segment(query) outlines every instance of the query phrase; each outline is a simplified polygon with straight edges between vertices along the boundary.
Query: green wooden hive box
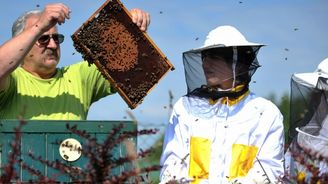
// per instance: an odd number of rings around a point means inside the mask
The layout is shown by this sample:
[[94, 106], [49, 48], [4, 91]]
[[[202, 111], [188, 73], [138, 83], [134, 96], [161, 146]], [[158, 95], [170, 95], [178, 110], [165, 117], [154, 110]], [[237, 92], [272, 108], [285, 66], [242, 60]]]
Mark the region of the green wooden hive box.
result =
[[[54, 178], [59, 182], [71, 182], [72, 178], [68, 175], [61, 172], [39, 161], [32, 158], [29, 153], [37, 158], [51, 162], [58, 161], [68, 166], [85, 170], [91, 158], [82, 153], [84, 148], [91, 142], [76, 133], [74, 133], [66, 127], [72, 127], [76, 125], [77, 129], [82, 131], [85, 130], [88, 135], [97, 139], [97, 143], [102, 144], [107, 138], [110, 132], [114, 127], [123, 126], [117, 130], [121, 133], [125, 131], [132, 132], [137, 131], [137, 125], [130, 121], [47, 121], [31, 120], [21, 127], [20, 158], [23, 163], [34, 169], [39, 171], [43, 175], [50, 178]], [[15, 131], [14, 129], [20, 125], [20, 121], [0, 120], [0, 166], [3, 167], [8, 163], [9, 154], [12, 153], [12, 148], [11, 144], [15, 136]], [[38, 177], [22, 167], [22, 164], [15, 164], [15, 171], [22, 182], [30, 181], [37, 181]], [[127, 155], [126, 146], [123, 142], [119, 142], [110, 152], [115, 159], [124, 157]], [[116, 175], [131, 169], [133, 165], [125, 163], [114, 167], [110, 172], [111, 175]], [[133, 149], [136, 150], [136, 136], [128, 139], [132, 141]]]

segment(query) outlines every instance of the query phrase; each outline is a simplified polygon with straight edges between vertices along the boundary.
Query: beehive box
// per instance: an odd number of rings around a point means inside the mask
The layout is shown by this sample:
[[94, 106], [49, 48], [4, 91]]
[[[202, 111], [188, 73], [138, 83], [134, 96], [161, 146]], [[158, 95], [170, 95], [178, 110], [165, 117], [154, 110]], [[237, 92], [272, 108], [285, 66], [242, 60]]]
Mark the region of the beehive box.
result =
[[[72, 126], [76, 125], [79, 130], [86, 130], [88, 134], [97, 139], [98, 144], [103, 142], [107, 137], [112, 129], [120, 124], [124, 125], [120, 132], [126, 131], [131, 132], [137, 131], [137, 125], [129, 121], [47, 121], [43, 121], [31, 120], [21, 128], [21, 145], [20, 150], [21, 154], [20, 159], [26, 164], [35, 169], [40, 171], [42, 175], [52, 178], [53, 176], [57, 176], [56, 178], [58, 182], [71, 182], [71, 178], [68, 176], [61, 173], [57, 170], [31, 158], [28, 154], [32, 152], [35, 157], [39, 157], [50, 162], [57, 160], [71, 167], [80, 168], [85, 171], [86, 164], [89, 162], [89, 158], [82, 154], [77, 160], [71, 161], [65, 158], [61, 152], [62, 151], [60, 143], [68, 139], [76, 139], [82, 146], [82, 150], [87, 143], [85, 139], [67, 129], [67, 125]], [[8, 163], [8, 155], [12, 152], [12, 148], [10, 145], [13, 140], [15, 133], [14, 128], [18, 126], [20, 122], [16, 121], [0, 120], [0, 167], [2, 167]], [[36, 182], [38, 178], [17, 164], [15, 169], [21, 181], [26, 182], [31, 180]], [[121, 158], [126, 156], [126, 147], [123, 142], [116, 145], [112, 151], [115, 158]], [[132, 169], [132, 164], [125, 164], [115, 167], [110, 174], [115, 175]], [[137, 141], [137, 137], [129, 139], [136, 145]]]
[[76, 50], [82, 54], [83, 58], [91, 64], [94, 63], [103, 75], [115, 88], [131, 109], [135, 108], [141, 103], [144, 98], [169, 70], [173, 70], [173, 66], [161, 51], [145, 32], [141, 31], [137, 25], [133, 23], [130, 14], [120, 1], [116, 0], [107, 0], [72, 36]]

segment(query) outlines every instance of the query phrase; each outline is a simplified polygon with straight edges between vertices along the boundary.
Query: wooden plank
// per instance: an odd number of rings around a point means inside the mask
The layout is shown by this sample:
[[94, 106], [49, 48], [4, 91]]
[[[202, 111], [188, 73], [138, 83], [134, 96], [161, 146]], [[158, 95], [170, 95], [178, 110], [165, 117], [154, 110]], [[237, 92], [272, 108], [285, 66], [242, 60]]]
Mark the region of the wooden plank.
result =
[[[75, 125], [78, 125], [78, 129], [81, 130], [85, 130], [89, 133], [99, 133], [103, 132], [104, 133], [109, 131], [115, 126], [120, 125], [118, 124], [123, 124], [125, 130], [130, 131], [136, 130], [137, 129], [137, 125], [132, 123], [132, 121], [70, 121], [44, 120], [46, 121], [40, 120], [31, 120], [29, 121], [28, 121], [27, 125], [23, 126], [21, 132], [27, 133], [28, 132], [33, 133], [31, 132], [38, 133], [45, 132], [49, 133], [54, 132], [70, 133], [71, 131], [67, 129], [67, 124], [71, 127]], [[18, 126], [20, 122], [19, 121], [11, 120], [0, 120], [0, 131], [3, 132], [14, 132], [14, 128]]]
[[[46, 150], [42, 148], [45, 148], [46, 144], [45, 134], [43, 133], [24, 133], [22, 136], [21, 145], [22, 143], [21, 149], [21, 153], [25, 153], [21, 156], [22, 161], [27, 165], [32, 168], [38, 170], [44, 175], [45, 173], [45, 165], [40, 162], [36, 161], [32, 159], [28, 155], [29, 152], [37, 157], [46, 158]], [[39, 179], [34, 175], [32, 175], [27, 171], [21, 168], [22, 174], [21, 172], [21, 179], [25, 181], [34, 180]]]

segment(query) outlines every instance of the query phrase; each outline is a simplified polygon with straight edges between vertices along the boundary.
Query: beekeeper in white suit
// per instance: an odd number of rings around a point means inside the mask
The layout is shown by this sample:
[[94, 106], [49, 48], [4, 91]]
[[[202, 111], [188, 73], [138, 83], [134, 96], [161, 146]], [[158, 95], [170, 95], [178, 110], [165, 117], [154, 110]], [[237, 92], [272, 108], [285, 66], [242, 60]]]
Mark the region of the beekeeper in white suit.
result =
[[[328, 166], [327, 161], [320, 159], [319, 158], [328, 158], [328, 96], [327, 98], [328, 90], [328, 57], [320, 63], [315, 71], [310, 73], [297, 73], [292, 75], [292, 80], [300, 91], [303, 87], [305, 90], [301, 92], [304, 97], [311, 98], [306, 96], [308, 91], [313, 91], [312, 95], [316, 102], [307, 102], [309, 107], [303, 107], [306, 109], [315, 109], [314, 112], [309, 114], [309, 120], [304, 122], [304, 126], [296, 127], [297, 134], [296, 141], [293, 141], [285, 156], [286, 160], [286, 171], [289, 175], [296, 176], [298, 171], [298, 173], [303, 172], [308, 175], [306, 179], [307, 183], [312, 174], [305, 165], [305, 163], [300, 163], [292, 157], [291, 153], [298, 154], [303, 154], [304, 158], [307, 158], [307, 154], [314, 156], [305, 161], [315, 165], [319, 168], [319, 175], [328, 172]], [[307, 153], [306, 154], [301, 153], [304, 149]], [[316, 161], [313, 158], [318, 158]], [[324, 81], [321, 84], [320, 81]], [[289, 122], [293, 124], [293, 121]]]
[[[298, 133], [298, 142], [300, 146], [311, 151], [318, 156], [322, 156], [323, 157], [328, 158], [328, 114], [325, 113], [324, 118], [320, 118], [317, 116], [323, 116], [321, 110], [327, 110], [328, 98], [322, 98], [317, 108], [317, 112], [315, 112], [313, 116], [306, 126], [297, 128]], [[313, 88], [320, 90], [327, 91], [327, 89], [319, 89], [323, 87], [317, 84], [319, 77], [328, 78], [328, 58], [324, 59], [318, 66], [315, 72], [309, 73], [298, 74], [298, 76], [302, 78], [308, 85], [312, 85]], [[318, 127], [318, 130], [314, 132], [312, 131], [310, 132], [306, 130], [315, 128]], [[323, 119], [320, 123], [317, 121]]]
[[228, 183], [274, 183], [284, 172], [283, 166], [284, 146], [283, 118], [277, 107], [269, 101], [256, 95], [249, 90], [249, 83], [254, 72], [259, 66], [256, 56], [258, 51], [263, 45], [256, 43], [248, 42], [242, 34], [235, 28], [231, 26], [220, 26], [210, 32], [207, 37], [204, 46], [183, 53], [185, 73], [188, 90], [187, 94], [179, 99], [175, 105], [165, 134], [162, 156], [160, 161], [162, 168], [160, 175], [161, 183], [166, 183], [171, 180], [175, 180], [181, 183], [209, 183], [213, 184]]

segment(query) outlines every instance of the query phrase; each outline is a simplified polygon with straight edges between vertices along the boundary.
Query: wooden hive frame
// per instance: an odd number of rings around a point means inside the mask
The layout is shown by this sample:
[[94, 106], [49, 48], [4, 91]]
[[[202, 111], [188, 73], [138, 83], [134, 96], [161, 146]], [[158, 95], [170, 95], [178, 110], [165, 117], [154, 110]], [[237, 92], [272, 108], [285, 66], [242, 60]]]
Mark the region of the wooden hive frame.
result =
[[170, 62], [147, 34], [146, 32], [141, 31], [137, 25], [133, 23], [129, 12], [119, 0], [107, 0], [87, 21], [83, 23], [81, 27], [77, 29], [75, 33], [71, 36], [77, 51], [81, 53], [83, 58], [91, 64], [95, 64], [104, 77], [111, 83], [128, 105], [132, 109], [136, 108], [143, 100], [169, 70], [175, 69]]

